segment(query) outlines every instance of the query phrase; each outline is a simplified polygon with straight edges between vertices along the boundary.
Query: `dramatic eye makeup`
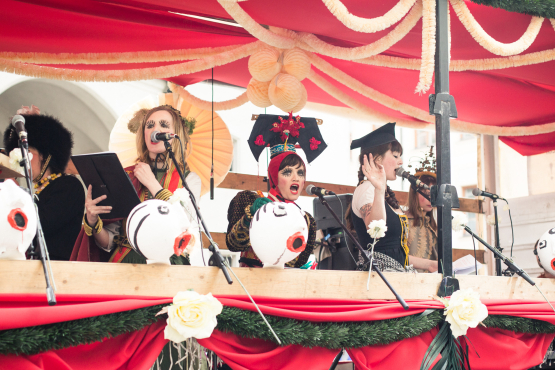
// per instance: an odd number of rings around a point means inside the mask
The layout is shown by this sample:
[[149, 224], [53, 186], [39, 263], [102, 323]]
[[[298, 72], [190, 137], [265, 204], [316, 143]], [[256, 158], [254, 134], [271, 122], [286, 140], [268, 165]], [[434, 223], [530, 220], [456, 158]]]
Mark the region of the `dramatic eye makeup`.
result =
[[305, 172], [302, 168], [297, 171], [297, 175], [300, 177], [305, 177]]
[[285, 167], [287, 168], [284, 168], [281, 172], [282, 175], [287, 177], [291, 176], [292, 172], [292, 169], [289, 167]]
[[155, 123], [154, 120], [149, 120], [148, 122], [147, 120], [146, 127], [146, 128], [150, 129], [154, 127]]
[[160, 123], [160, 124], [162, 128], [166, 128], [168, 129], [170, 128], [170, 124], [169, 122], [165, 120], [161, 120]]

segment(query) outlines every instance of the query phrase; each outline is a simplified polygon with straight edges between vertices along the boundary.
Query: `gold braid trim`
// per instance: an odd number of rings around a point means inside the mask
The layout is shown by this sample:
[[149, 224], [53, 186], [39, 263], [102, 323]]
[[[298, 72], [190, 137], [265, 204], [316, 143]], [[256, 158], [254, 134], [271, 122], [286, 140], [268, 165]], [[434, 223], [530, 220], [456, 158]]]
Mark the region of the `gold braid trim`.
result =
[[170, 191], [166, 189], [161, 189], [155, 196], [155, 198], [160, 200], [167, 201], [173, 195]]
[[401, 242], [401, 246], [403, 250], [405, 253], [405, 258], [404, 267], [408, 266], [409, 262], [409, 257], [408, 236], [409, 228], [408, 221], [408, 217], [405, 215], [398, 215], [400, 219], [401, 227], [402, 225]]
[[92, 236], [93, 232], [96, 234], [100, 233], [103, 227], [103, 223], [101, 218], [99, 217], [94, 227], [91, 227], [88, 223], [86, 217], [86, 213], [83, 217], [83, 227], [85, 232], [87, 236]]

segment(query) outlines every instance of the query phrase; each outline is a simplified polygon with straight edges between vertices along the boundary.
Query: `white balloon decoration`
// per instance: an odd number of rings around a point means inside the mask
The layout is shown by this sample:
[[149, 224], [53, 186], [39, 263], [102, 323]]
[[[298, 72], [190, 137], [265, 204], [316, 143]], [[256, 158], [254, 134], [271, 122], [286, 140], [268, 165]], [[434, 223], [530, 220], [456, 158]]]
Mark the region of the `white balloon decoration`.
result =
[[151, 263], [170, 264], [169, 258], [174, 254], [181, 255], [188, 245], [194, 245], [195, 240], [193, 234], [189, 231], [190, 223], [185, 212], [179, 203], [173, 204], [160, 200], [155, 199], [148, 200], [138, 205], [131, 211], [127, 221], [127, 236], [130, 244], [137, 252], [147, 258], [147, 263]]
[[545, 271], [554, 276], [555, 276], [555, 227], [549, 230], [542, 235], [538, 243], [537, 250], [537, 254], [540, 260], [541, 264]]
[[25, 253], [32, 241], [36, 233], [37, 224], [36, 211], [31, 196], [12, 181], [8, 180], [0, 184], [0, 259], [25, 260]]
[[251, 245], [257, 257], [261, 260], [265, 267], [284, 268], [285, 263], [289, 262], [298, 256], [306, 247], [306, 243], [308, 239], [308, 226], [306, 221], [304, 212], [298, 208], [295, 204], [276, 202], [272, 202], [264, 205], [254, 214], [250, 226], [250, 237]]

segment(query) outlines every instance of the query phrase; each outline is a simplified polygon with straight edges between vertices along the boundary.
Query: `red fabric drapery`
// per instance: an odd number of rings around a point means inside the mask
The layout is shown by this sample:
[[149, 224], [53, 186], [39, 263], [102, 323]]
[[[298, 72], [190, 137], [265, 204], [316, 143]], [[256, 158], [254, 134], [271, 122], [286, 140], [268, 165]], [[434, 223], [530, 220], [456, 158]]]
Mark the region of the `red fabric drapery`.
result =
[[[5, 0], [0, 15], [0, 52], [101, 53], [171, 50], [244, 44], [256, 40], [242, 28], [183, 16], [176, 13], [230, 19], [224, 9], [214, 0], [178, 2], [167, 0], [116, 0], [99, 2], [90, 0], [75, 2], [71, 0]], [[498, 126], [529, 126], [555, 122], [555, 106], [551, 103], [555, 97], [555, 61], [533, 65], [488, 71], [451, 72], [450, 77], [451, 93], [455, 98], [460, 119], [469, 122]], [[241, 6], [257, 23], [312, 33], [331, 44], [347, 47], [369, 44], [386, 35], [394, 27], [372, 34], [356, 32], [346, 27], [333, 16], [320, 0], [285, 0], [280, 2], [262, 1], [241, 2]], [[426, 111], [428, 107], [428, 96], [413, 94], [420, 71], [378, 67], [324, 57], [330, 63], [379, 92]], [[487, 33], [500, 42], [509, 43], [519, 39], [530, 23], [530, 16], [466, 2], [470, 11]], [[451, 9], [452, 49], [452, 60], [498, 58], [475, 41]], [[517, 137], [500, 137], [503, 141], [523, 155], [537, 154], [555, 149], [554, 133]], [[407, 58], [421, 58], [422, 28], [420, 20], [415, 28], [404, 38], [382, 54]], [[216, 80], [245, 87], [250, 79], [246, 58], [214, 69]], [[396, 4], [398, 0], [379, 1], [368, 7], [364, 1], [344, 0], [344, 4], [351, 13], [364, 18], [381, 17]], [[555, 38], [551, 24], [546, 19], [537, 38], [524, 54], [555, 48]], [[415, 119], [380, 105], [343, 86], [341, 90], [370, 107], [393, 118]], [[345, 106], [305, 79], [309, 101], [337, 106]], [[210, 78], [210, 70], [167, 78], [183, 86]], [[63, 68], [108, 69], [126, 69], [150, 66], [146, 64], [116, 65], [64, 65]], [[162, 65], [176, 62], [156, 63]]]
[[[47, 352], [31, 356], [0, 356], [0, 369], [20, 369], [27, 370], [50, 369], [147, 369], [151, 366], [164, 344], [163, 333], [165, 322], [160, 321], [140, 331], [123, 335], [96, 343]], [[91, 317], [172, 302], [172, 298], [156, 297], [85, 295], [57, 295], [58, 305], [49, 308], [43, 295], [3, 294], [0, 298], [0, 330], [19, 328]], [[294, 345], [281, 347], [273, 343], [257, 339], [242, 338], [230, 333], [223, 333], [216, 330], [209, 339], [198, 340], [200, 344], [214, 351], [235, 369], [327, 369], [338, 351], [321, 348], [306, 348]], [[438, 301], [407, 301], [411, 308], [406, 312], [396, 301], [375, 301], [320, 299], [285, 299], [266, 297], [254, 297], [264, 314], [317, 322], [382, 320], [420, 313], [428, 308], [443, 308]], [[478, 328], [469, 330], [468, 336], [480, 357], [470, 350], [472, 368], [477, 369], [525, 369], [540, 363], [548, 346], [555, 334], [517, 334], [500, 329]], [[437, 329], [410, 339], [381, 346], [373, 346], [349, 350], [350, 355], [361, 369], [418, 368]], [[491, 315], [510, 315], [543, 320], [555, 324], [555, 316], [546, 303], [514, 300], [484, 300]], [[246, 296], [217, 296], [223, 305], [256, 311]]]

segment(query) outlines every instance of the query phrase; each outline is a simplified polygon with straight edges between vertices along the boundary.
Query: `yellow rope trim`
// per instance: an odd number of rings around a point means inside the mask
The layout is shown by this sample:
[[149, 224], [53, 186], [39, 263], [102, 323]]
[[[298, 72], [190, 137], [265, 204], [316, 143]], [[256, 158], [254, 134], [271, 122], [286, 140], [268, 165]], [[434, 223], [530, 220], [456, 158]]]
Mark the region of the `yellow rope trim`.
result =
[[414, 4], [416, 0], [400, 0], [395, 6], [382, 16], [370, 19], [362, 18], [354, 15], [349, 12], [345, 5], [338, 0], [322, 0], [330, 12], [342, 23], [348, 28], [358, 32], [371, 33], [381, 31], [396, 23], [407, 14], [410, 9]]
[[487, 50], [494, 54], [504, 56], [509, 56], [519, 54], [529, 48], [537, 36], [541, 28], [544, 18], [533, 16], [527, 29], [523, 35], [515, 42], [506, 44], [497, 41], [487, 34], [474, 18], [463, 0], [450, 0], [451, 4], [457, 15], [466, 29], [479, 44]]
[[28, 64], [4, 59], [0, 59], [0, 71], [33, 77], [59, 80], [78, 81], [104, 81], [108, 82], [131, 81], [151, 79], [160, 79], [198, 72], [229, 63], [247, 57], [263, 47], [263, 43], [256, 41], [219, 54], [208, 57], [203, 59], [167, 66], [140, 69], [118, 70], [92, 70], [66, 69]]
[[[182, 87], [178, 85], [168, 82], [168, 86], [171, 91], [178, 93], [180, 97], [184, 100], [200, 109], [211, 111], [212, 107], [212, 102], [200, 99], [194, 96], [189, 92]], [[225, 101], [218, 102], [214, 102], [214, 111], [228, 110], [236, 108], [245, 104], [249, 102], [246, 90], [245, 92], [238, 96], [237, 98]]]
[[45, 64], [109, 64], [167, 62], [200, 59], [229, 51], [241, 46], [242, 45], [231, 45], [229, 46], [200, 48], [192, 49], [165, 50], [159, 51], [146, 51], [115, 53], [48, 53], [28, 52], [24, 53], [12, 52], [0, 52], [0, 58], [24, 63]]
[[435, 0], [423, 0], [422, 37], [422, 50], [421, 65], [418, 83], [416, 87], [415, 92], [419, 94], [426, 92], [430, 89], [432, 82], [434, 73], [435, 61], [436, 33], [436, 5]]

